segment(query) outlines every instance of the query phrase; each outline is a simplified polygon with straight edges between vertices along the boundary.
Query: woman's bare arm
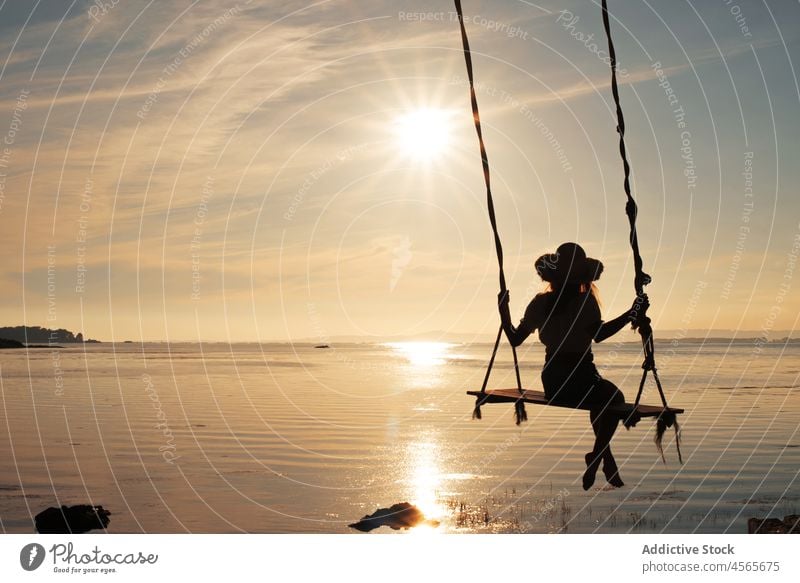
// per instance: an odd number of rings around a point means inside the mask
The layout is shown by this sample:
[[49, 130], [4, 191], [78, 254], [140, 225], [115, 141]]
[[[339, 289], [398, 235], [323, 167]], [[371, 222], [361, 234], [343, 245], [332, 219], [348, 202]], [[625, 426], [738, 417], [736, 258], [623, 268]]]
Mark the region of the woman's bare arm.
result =
[[596, 333], [595, 333], [594, 338], [595, 342], [601, 342], [619, 332], [630, 320], [630, 312], [627, 311], [616, 318], [607, 322], [601, 322]]
[[641, 297], [641, 299], [637, 297], [630, 309], [612, 320], [607, 322], [601, 321], [594, 336], [595, 342], [601, 342], [619, 332], [626, 324], [634, 322], [640, 314], [644, 314], [649, 306], [649, 301], [646, 294]]
[[535, 307], [536, 297], [531, 302], [526, 310], [525, 315], [517, 327], [513, 326], [510, 314], [508, 291], [498, 295], [498, 305], [503, 329], [511, 345], [515, 347], [521, 345], [530, 335], [535, 330], [539, 327], [538, 320], [538, 309]]

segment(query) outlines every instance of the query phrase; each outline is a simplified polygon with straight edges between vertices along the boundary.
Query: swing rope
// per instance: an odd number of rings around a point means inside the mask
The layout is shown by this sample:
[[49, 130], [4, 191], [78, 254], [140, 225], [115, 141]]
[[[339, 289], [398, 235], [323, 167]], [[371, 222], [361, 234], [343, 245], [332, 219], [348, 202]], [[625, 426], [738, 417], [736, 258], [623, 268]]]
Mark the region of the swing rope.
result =
[[[653, 280], [643, 269], [643, 261], [640, 253], [636, 225], [638, 207], [631, 193], [630, 178], [630, 165], [628, 161], [624, 138], [625, 127], [616, 74], [616, 55], [611, 33], [607, 0], [602, 0], [602, 13], [605, 32], [608, 40], [611, 74], [611, 87], [616, 109], [619, 149], [624, 171], [624, 189], [627, 199], [625, 208], [630, 227], [629, 240], [633, 256], [635, 272], [634, 286], [637, 297], [637, 305], [642, 306], [644, 302], [644, 287]], [[664, 409], [657, 419], [655, 442], [663, 461], [665, 461], [662, 443], [663, 436], [669, 427], [674, 427], [678, 458], [682, 464], [680, 445], [680, 429], [675, 413], [669, 409], [655, 363], [655, 351], [651, 321], [643, 307], [637, 310], [631, 322], [633, 329], [638, 331], [641, 337], [644, 356], [643, 371], [632, 413], [623, 421], [626, 428], [634, 427], [642, 418], [637, 412], [648, 373], [652, 372]], [[475, 90], [471, 54], [460, 0], [454, 0], [459, 22], [464, 56], [469, 84], [472, 113], [479, 144], [486, 191], [488, 214], [493, 233], [498, 263], [500, 295], [508, 293], [503, 265], [503, 251], [496, 220], [491, 187], [489, 162], [482, 133], [478, 104]], [[501, 324], [497, 335], [482, 386], [473, 411], [473, 418], [481, 419], [481, 406], [486, 400], [486, 389], [503, 331]], [[517, 425], [527, 420], [524, 402], [521, 398], [515, 402], [515, 415]], [[523, 394], [516, 349], [512, 344], [512, 351], [518, 391]]]
[[[625, 123], [620, 99], [616, 72], [617, 62], [614, 44], [612, 38], [607, 0], [602, 0], [602, 13], [604, 29], [608, 42], [611, 77], [611, 87], [616, 109], [617, 129], [619, 136], [619, 149], [624, 171], [624, 189], [627, 199], [625, 210], [630, 224], [630, 244], [633, 255], [635, 271], [634, 287], [637, 297], [637, 306], [643, 302], [644, 287], [652, 281], [651, 277], [643, 271], [643, 263], [639, 249], [636, 222], [638, 207], [631, 193], [630, 180], [630, 165], [628, 161], [624, 139]], [[631, 326], [640, 333], [644, 356], [643, 371], [632, 414], [624, 422], [625, 427], [629, 428], [636, 425], [640, 419], [636, 413], [642, 394], [648, 372], [652, 372], [664, 409], [663, 413], [657, 418], [655, 441], [663, 462], [665, 462], [662, 443], [664, 433], [670, 427], [674, 427], [676, 446], [679, 460], [682, 464], [682, 456], [680, 448], [680, 429], [676, 414], [669, 410], [666, 398], [659, 378], [655, 361], [655, 351], [651, 321], [645, 310], [638, 310]]]
[[[473, 69], [470, 49], [460, 0], [455, 0], [455, 6], [459, 20], [463, 50], [470, 89], [470, 98], [474, 124], [478, 139], [486, 191], [486, 199], [489, 218], [493, 233], [499, 271], [499, 285], [501, 294], [507, 293], [507, 288], [503, 265], [503, 251], [497, 225], [491, 188], [490, 171], [487, 153], [483, 137], [476, 93], [474, 86]], [[499, 345], [503, 330], [501, 324], [495, 343], [481, 391], [484, 394]], [[515, 420], [517, 425], [528, 419], [523, 400], [521, 399], [515, 402]], [[512, 351], [518, 391], [523, 394], [516, 347], [512, 346]], [[480, 407], [482, 403], [482, 397], [477, 397], [473, 418], [481, 418]]]

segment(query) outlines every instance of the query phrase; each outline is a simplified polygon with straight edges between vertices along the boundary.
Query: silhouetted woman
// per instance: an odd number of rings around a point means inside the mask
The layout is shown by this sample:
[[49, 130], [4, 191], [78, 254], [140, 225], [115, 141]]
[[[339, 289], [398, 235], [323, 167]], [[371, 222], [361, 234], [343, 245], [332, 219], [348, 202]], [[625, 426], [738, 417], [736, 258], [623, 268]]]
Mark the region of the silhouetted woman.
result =
[[549, 284], [549, 291], [536, 295], [527, 307], [523, 318], [517, 327], [512, 326], [507, 292], [499, 295], [499, 308], [504, 330], [512, 345], [518, 346], [535, 330], [539, 329], [539, 338], [546, 348], [545, 364], [541, 376], [546, 398], [553, 403], [589, 407], [591, 424], [595, 435], [594, 449], [585, 456], [586, 470], [583, 476], [583, 487], [586, 491], [592, 486], [601, 461], [607, 482], [616, 487], [624, 486], [609, 444], [619, 424], [619, 417], [607, 411], [607, 406], [625, 403], [624, 396], [614, 384], [600, 376], [593, 362], [592, 341], [600, 342], [615, 334], [634, 318], [637, 311], [646, 309], [648, 305], [647, 297], [643, 296], [640, 302], [634, 301], [631, 310], [608, 322], [603, 322], [593, 281], [599, 279], [604, 265], [596, 259], [589, 258], [577, 243], [564, 243], [552, 254], [545, 254], [537, 260], [535, 266], [540, 278]]

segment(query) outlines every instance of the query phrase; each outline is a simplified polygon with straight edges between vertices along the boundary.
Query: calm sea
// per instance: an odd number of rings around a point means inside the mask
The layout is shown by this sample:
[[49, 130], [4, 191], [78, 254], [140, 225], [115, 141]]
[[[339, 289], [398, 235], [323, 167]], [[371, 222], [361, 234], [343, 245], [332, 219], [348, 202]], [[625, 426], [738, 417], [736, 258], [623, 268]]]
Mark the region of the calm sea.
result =
[[[67, 348], [0, 352], [2, 412], [0, 435], [0, 525], [4, 532], [32, 532], [32, 516], [49, 506], [92, 502], [112, 510], [110, 532], [354, 532], [346, 526], [378, 508], [405, 501], [415, 503], [441, 526], [411, 532], [746, 532], [747, 517], [782, 516], [800, 511], [799, 345], [703, 344], [686, 342], [659, 347], [660, 372], [671, 405], [687, 409], [682, 417], [684, 465], [678, 463], [671, 433], [666, 441], [666, 466], [656, 452], [650, 419], [628, 432], [621, 428], [613, 443], [626, 487], [613, 491], [599, 486], [585, 493], [580, 487], [583, 454], [592, 448], [587, 412], [528, 405], [529, 423], [514, 426], [512, 405], [485, 405], [481, 422], [471, 420], [473, 401], [463, 393], [480, 387], [490, 346], [437, 343], [337, 344], [322, 350], [309, 345], [203, 344], [99, 344]], [[641, 371], [638, 345], [597, 345], [596, 360], [604, 375], [619, 385], [632, 401]], [[535, 344], [521, 352], [525, 385], [537, 389], [542, 350]], [[504, 350], [489, 385], [513, 387], [513, 369]], [[657, 391], [649, 386], [644, 401], [658, 403]]]

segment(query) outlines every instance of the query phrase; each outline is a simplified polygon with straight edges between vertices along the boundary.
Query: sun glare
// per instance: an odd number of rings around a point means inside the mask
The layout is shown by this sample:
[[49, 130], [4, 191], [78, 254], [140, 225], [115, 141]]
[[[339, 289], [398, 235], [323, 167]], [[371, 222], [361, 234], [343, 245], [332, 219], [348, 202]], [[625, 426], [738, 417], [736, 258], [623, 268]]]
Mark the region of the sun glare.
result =
[[430, 367], [440, 365], [446, 362], [453, 344], [445, 342], [417, 341], [409, 341], [405, 342], [396, 342], [388, 343], [388, 346], [392, 348], [408, 360], [408, 362], [416, 367]]
[[438, 464], [439, 451], [436, 442], [416, 442], [409, 444], [408, 450], [409, 472], [408, 478], [412, 491], [413, 502], [425, 515], [427, 519], [436, 519], [442, 517], [444, 510], [438, 499], [438, 492], [441, 486], [442, 477]]
[[415, 159], [429, 161], [434, 159], [443, 154], [450, 142], [450, 114], [444, 110], [432, 108], [422, 108], [405, 113], [395, 120], [394, 129], [398, 145], [404, 154]]

